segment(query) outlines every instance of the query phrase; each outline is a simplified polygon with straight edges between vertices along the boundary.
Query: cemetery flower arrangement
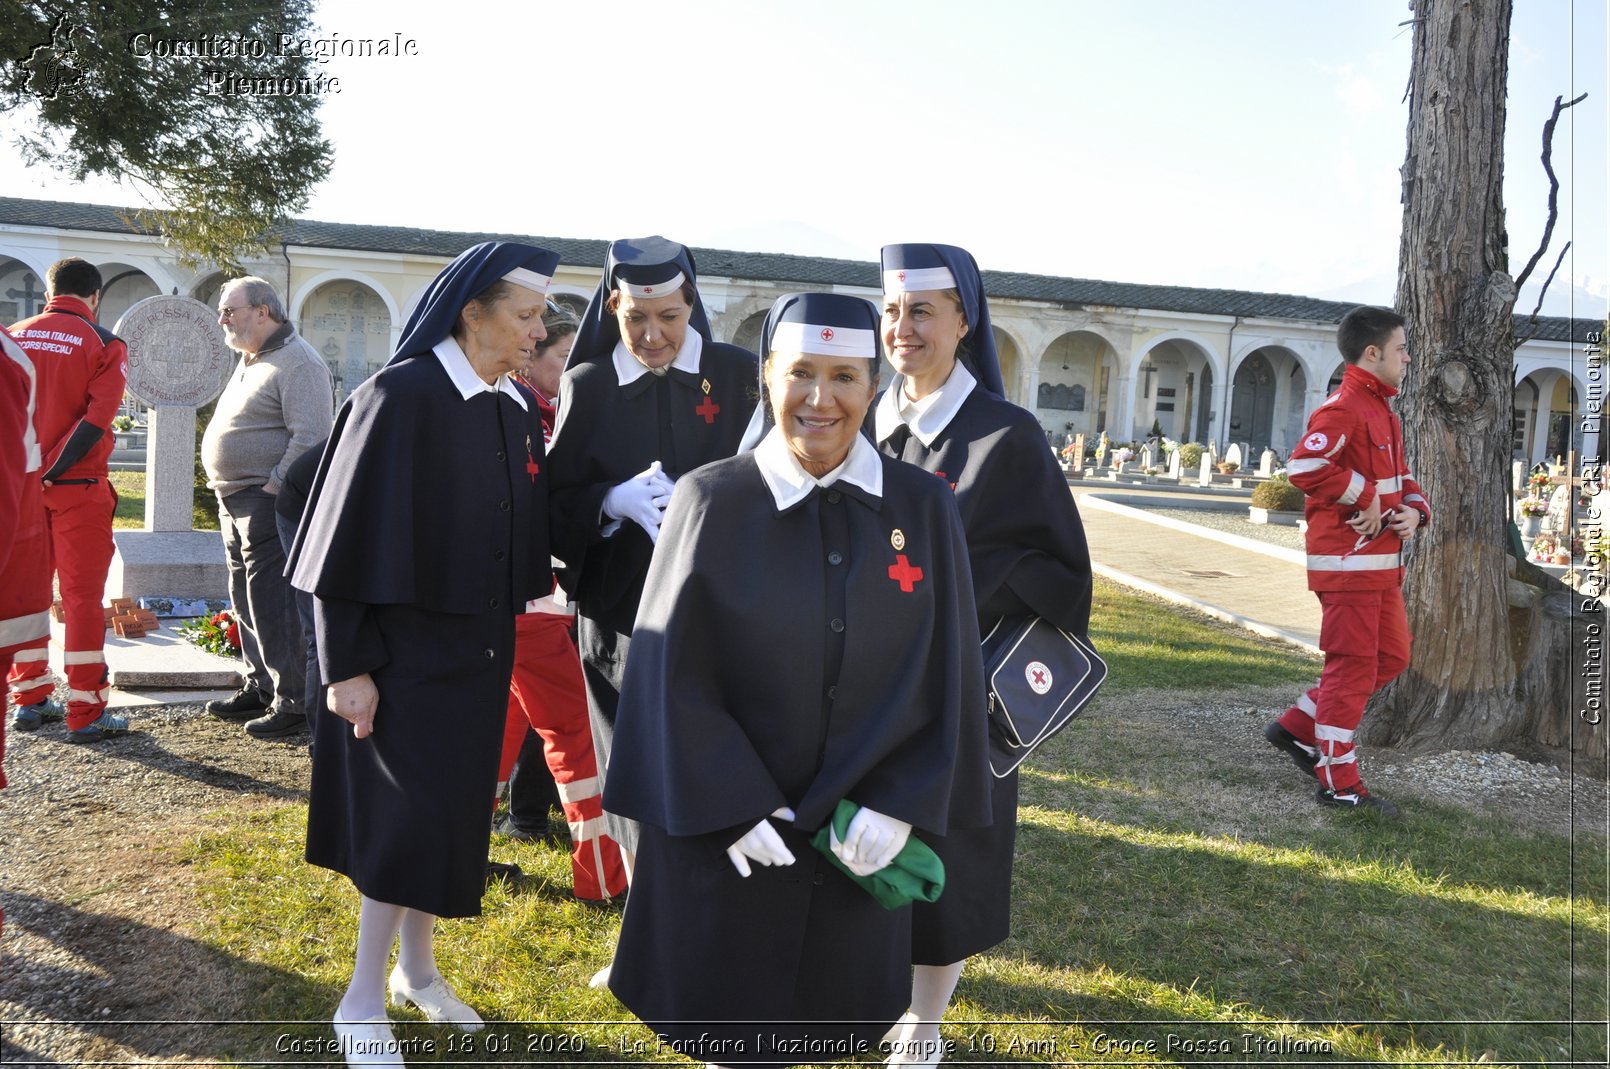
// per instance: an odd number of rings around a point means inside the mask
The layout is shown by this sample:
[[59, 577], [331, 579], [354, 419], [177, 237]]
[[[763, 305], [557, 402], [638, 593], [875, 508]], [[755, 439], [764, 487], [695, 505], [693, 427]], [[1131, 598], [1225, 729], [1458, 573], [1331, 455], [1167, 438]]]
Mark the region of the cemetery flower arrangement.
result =
[[1069, 442], [1061, 449], [1061, 456], [1064, 461], [1070, 462], [1075, 462], [1079, 459], [1076, 455], [1077, 447], [1075, 442]]
[[1524, 516], [1542, 516], [1548, 514], [1549, 502], [1544, 498], [1530, 494], [1519, 501], [1519, 509]]
[[209, 616], [202, 616], [176, 629], [177, 633], [208, 652], [222, 656], [235, 656], [241, 650], [239, 623], [230, 610], [226, 609]]
[[1120, 447], [1114, 453], [1114, 461], [1122, 463], [1126, 463], [1135, 459], [1135, 455], [1134, 451], [1127, 447]]
[[1529, 557], [1534, 562], [1549, 562], [1553, 557], [1558, 547], [1552, 535], [1544, 534], [1535, 539], [1530, 549]]
[[1546, 498], [1552, 484], [1551, 476], [1545, 471], [1536, 471], [1531, 473], [1527, 481], [1526, 491], [1528, 496]]

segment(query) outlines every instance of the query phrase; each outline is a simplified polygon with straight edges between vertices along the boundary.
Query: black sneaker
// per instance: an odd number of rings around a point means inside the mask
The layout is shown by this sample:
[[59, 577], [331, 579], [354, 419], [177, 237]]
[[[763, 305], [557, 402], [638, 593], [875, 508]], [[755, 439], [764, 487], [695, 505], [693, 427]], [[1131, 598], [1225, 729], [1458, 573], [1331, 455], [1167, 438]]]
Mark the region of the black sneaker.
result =
[[1318, 750], [1302, 743], [1276, 720], [1266, 727], [1264, 735], [1268, 742], [1276, 748], [1289, 755], [1298, 768], [1308, 775], [1317, 779]]
[[1316, 800], [1321, 806], [1339, 808], [1374, 811], [1385, 817], [1397, 817], [1401, 814], [1397, 807], [1388, 801], [1372, 794], [1360, 787], [1338, 792], [1321, 787], [1316, 793]]
[[245, 731], [254, 737], [261, 739], [279, 738], [303, 733], [307, 726], [307, 720], [304, 715], [281, 710], [252, 720], [245, 725]]
[[259, 691], [249, 685], [243, 687], [229, 698], [208, 701], [205, 706], [206, 712], [218, 719], [229, 721], [243, 721], [256, 719], [259, 713], [267, 709], [269, 702]]

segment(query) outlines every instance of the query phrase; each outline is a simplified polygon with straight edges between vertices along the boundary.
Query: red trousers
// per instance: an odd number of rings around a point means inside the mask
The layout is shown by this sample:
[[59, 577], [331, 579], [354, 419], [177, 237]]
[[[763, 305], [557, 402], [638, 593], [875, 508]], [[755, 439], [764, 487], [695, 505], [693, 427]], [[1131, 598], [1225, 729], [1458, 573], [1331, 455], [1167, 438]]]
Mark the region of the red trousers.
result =
[[[105, 479], [95, 483], [51, 486], [43, 491], [49, 551], [44, 569], [47, 585], [52, 569], [57, 573], [65, 619], [64, 663], [70, 691], [66, 725], [73, 731], [94, 722], [104, 710], [110, 690], [104, 652], [105, 619], [102, 605], [106, 579], [114, 551], [111, 523], [117, 497]], [[19, 651], [8, 676], [12, 698], [19, 706], [35, 704], [47, 698], [55, 685], [48, 668], [48, 633], [34, 644]]]
[[1399, 675], [1409, 664], [1411, 639], [1400, 587], [1379, 590], [1317, 592], [1322, 608], [1320, 646], [1326, 657], [1319, 685], [1305, 693], [1280, 719], [1280, 725], [1304, 745], [1317, 749], [1319, 760], [1315, 771], [1323, 787], [1344, 792], [1361, 784], [1353, 741], [1369, 697]]
[[499, 780], [507, 780], [529, 725], [543, 739], [545, 760], [556, 783], [573, 842], [572, 861], [574, 894], [587, 900], [614, 897], [625, 891], [626, 877], [618, 845], [604, 834], [600, 789], [579, 656], [570, 634], [569, 618], [545, 613], [526, 613], [517, 617], [515, 657]]

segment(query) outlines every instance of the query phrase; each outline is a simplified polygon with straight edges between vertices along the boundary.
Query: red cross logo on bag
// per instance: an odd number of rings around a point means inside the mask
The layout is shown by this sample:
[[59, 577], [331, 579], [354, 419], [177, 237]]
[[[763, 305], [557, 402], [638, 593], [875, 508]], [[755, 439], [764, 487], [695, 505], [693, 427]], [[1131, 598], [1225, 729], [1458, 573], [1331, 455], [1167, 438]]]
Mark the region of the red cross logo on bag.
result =
[[1025, 669], [1025, 677], [1031, 689], [1038, 695], [1043, 695], [1048, 692], [1052, 685], [1053, 679], [1051, 671], [1043, 662], [1033, 661], [1028, 664]]

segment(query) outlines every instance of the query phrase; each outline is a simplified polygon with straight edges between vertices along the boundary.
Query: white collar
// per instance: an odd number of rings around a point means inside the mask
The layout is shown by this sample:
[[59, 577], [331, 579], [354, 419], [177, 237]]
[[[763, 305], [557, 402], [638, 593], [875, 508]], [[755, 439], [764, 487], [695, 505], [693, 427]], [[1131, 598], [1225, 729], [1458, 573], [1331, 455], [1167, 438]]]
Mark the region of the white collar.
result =
[[819, 479], [809, 475], [789, 449], [780, 429], [774, 426], [753, 451], [758, 468], [779, 512], [798, 504], [817, 486], [829, 486], [841, 479], [860, 487], [875, 497], [881, 498], [883, 475], [881, 456], [864, 435], [857, 433], [845, 462]]
[[466, 401], [483, 392], [502, 392], [514, 399], [524, 409], [529, 410], [525, 397], [507, 374], [500, 374], [492, 384], [488, 384], [478, 376], [458, 342], [450, 335], [432, 347], [432, 351], [448, 374], [454, 386]]
[[[613, 350], [612, 359], [620, 386], [626, 386], [652, 371], [629, 352], [624, 341], [620, 339]], [[675, 358], [668, 366], [693, 374], [699, 373], [703, 336], [690, 325]]]
[[897, 374], [879, 402], [875, 416], [875, 434], [880, 443], [886, 441], [901, 423], [909, 425], [912, 434], [928, 449], [954, 417], [976, 386], [977, 380], [959, 358], [950, 376], [937, 390], [920, 400], [909, 400], [904, 393], [904, 377]]

